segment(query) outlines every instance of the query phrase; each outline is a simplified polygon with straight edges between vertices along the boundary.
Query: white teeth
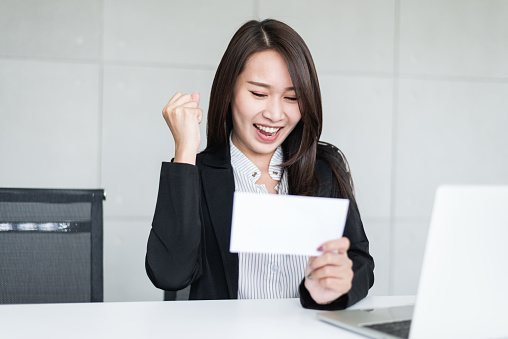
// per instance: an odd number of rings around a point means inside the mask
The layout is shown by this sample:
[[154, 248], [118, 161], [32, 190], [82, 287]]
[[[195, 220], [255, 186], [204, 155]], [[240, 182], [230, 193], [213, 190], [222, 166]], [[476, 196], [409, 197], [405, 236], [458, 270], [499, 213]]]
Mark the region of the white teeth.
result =
[[259, 129], [267, 133], [271, 133], [272, 134], [277, 132], [280, 128], [273, 128], [257, 125], [256, 125], [258, 129]]

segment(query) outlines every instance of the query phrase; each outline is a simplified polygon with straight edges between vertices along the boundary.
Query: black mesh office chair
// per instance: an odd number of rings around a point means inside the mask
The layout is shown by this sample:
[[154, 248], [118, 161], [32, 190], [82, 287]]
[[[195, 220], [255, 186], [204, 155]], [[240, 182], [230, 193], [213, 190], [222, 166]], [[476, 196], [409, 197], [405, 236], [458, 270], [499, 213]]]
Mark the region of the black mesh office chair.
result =
[[0, 304], [86, 302], [103, 302], [103, 215], [102, 204], [104, 197], [104, 190], [30, 189], [0, 188]]

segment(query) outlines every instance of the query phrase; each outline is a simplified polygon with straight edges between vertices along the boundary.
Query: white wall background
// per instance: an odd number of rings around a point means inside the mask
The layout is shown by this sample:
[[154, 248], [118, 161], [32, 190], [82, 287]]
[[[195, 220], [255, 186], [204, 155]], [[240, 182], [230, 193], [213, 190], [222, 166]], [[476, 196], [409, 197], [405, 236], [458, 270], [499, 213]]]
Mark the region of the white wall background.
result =
[[175, 91], [200, 91], [205, 112], [215, 70], [231, 36], [248, 19], [272, 17], [287, 22], [302, 35], [313, 53], [322, 86], [324, 106], [324, 130], [322, 139], [334, 143], [344, 151], [350, 162], [365, 226], [376, 262], [376, 282], [371, 294], [415, 294], [435, 188], [442, 183], [508, 184], [508, 0], [343, 0], [294, 1], [286, 0], [214, 1], [110, 0], [0, 0], [0, 187], [105, 188], [108, 195], [104, 208], [105, 301], [162, 300], [162, 292], [152, 286], [144, 271], [145, 247], [156, 200], [160, 163], [171, 159], [174, 147], [171, 135], [161, 116], [161, 110]]

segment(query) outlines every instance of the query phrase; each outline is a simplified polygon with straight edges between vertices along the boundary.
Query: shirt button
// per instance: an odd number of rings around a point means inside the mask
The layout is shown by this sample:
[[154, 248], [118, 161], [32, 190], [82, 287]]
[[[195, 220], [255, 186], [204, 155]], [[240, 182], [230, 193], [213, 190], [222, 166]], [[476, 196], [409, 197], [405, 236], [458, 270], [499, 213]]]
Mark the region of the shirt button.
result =
[[256, 177], [257, 173], [255, 172], [251, 175], [254, 177]]
[[273, 272], [277, 272], [279, 269], [280, 268], [276, 265], [272, 265], [272, 270]]
[[275, 175], [278, 175], [278, 172], [277, 171], [273, 171], [274, 176]]

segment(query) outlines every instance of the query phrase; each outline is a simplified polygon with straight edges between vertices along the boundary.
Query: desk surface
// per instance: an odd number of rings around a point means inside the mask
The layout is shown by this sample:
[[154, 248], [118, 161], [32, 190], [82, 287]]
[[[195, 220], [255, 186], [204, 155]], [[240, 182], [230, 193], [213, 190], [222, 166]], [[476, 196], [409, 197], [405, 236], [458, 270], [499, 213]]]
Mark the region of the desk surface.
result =
[[[5, 338], [137, 338], [254, 338], [359, 338], [356, 335], [318, 320], [315, 314], [319, 311], [303, 309], [297, 299], [281, 299], [277, 300], [231, 300], [197, 301], [145, 302], [60, 304], [0, 305], [0, 337]], [[351, 308], [365, 308], [412, 304], [415, 300], [413, 296], [398, 296], [394, 297], [368, 297]]]

